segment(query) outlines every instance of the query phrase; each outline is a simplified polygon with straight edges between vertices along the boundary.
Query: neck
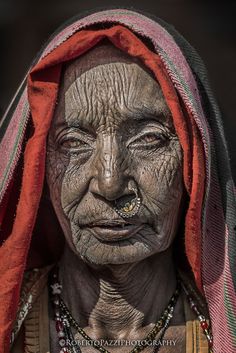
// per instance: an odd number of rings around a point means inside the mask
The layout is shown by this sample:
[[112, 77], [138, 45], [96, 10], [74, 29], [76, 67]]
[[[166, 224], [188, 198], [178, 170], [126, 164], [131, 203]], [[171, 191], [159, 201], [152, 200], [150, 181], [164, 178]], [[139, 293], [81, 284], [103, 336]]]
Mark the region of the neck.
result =
[[[157, 254], [138, 263], [117, 265], [95, 266], [88, 265], [75, 254], [66, 246], [65, 251], [60, 263], [60, 278], [63, 288], [62, 296], [72, 314], [81, 327], [87, 327], [87, 333], [92, 332], [91, 336], [95, 339], [100, 339], [106, 337], [113, 339], [123, 339], [132, 338], [136, 339], [138, 334], [144, 329], [150, 328], [153, 324], [157, 322], [166, 306], [176, 287], [176, 281], [175, 270], [171, 250]], [[178, 308], [176, 308], [173, 322], [183, 320], [182, 309], [177, 303]]]

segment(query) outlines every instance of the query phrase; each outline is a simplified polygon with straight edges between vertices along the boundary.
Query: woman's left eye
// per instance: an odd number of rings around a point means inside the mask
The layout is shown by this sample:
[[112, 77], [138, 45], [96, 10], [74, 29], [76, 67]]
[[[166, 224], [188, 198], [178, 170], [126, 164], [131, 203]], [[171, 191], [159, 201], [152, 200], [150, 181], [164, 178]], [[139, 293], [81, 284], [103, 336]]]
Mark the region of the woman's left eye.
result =
[[166, 141], [167, 137], [164, 134], [151, 132], [149, 133], [143, 134], [142, 136], [138, 137], [130, 143], [130, 146], [137, 147], [141, 146], [142, 147], [153, 147], [158, 146], [162, 144]]
[[140, 139], [146, 142], [147, 143], [154, 143], [160, 141], [162, 139], [161, 135], [152, 133], [150, 133], [143, 136], [143, 137], [139, 139], [140, 141]]

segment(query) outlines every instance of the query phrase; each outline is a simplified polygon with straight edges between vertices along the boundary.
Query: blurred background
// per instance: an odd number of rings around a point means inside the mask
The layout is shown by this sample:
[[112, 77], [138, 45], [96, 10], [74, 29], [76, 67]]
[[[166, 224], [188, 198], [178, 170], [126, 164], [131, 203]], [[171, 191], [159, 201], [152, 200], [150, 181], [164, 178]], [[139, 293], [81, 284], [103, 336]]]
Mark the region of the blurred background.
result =
[[223, 112], [226, 135], [229, 147], [235, 182], [236, 180], [236, 89], [236, 0], [154, 0], [137, 1], [123, 0], [116, 0], [104, 1], [88, 0], [84, 1], [78, 0], [0, 0], [0, 46], [1, 50], [0, 61], [0, 115], [2, 116], [16, 89], [22, 80], [27, 69], [37, 52], [52, 32], [66, 20], [80, 12], [103, 6], [118, 6], [133, 7], [155, 15], [174, 25], [177, 30], [196, 48], [207, 66], [213, 89]]

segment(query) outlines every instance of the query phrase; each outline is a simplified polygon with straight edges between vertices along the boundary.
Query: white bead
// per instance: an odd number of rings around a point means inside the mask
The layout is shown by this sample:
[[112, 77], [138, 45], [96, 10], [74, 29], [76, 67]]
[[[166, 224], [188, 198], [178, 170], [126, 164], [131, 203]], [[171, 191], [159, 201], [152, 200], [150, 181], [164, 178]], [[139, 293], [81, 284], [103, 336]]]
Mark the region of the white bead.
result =
[[59, 344], [61, 347], [65, 346], [65, 342], [66, 343], [65, 339], [61, 339], [59, 340]]
[[58, 337], [61, 338], [63, 338], [65, 335], [63, 331], [59, 331], [58, 333]]
[[62, 285], [58, 284], [60, 283], [56, 283], [52, 285], [51, 284], [52, 292], [54, 295], [57, 294], [61, 294]]

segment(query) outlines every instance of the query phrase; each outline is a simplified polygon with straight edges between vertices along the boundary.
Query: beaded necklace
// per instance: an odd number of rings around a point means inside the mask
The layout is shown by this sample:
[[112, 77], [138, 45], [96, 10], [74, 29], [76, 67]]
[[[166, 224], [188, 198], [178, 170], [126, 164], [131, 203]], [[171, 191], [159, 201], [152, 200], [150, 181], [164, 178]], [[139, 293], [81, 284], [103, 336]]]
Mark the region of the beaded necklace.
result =
[[[82, 353], [80, 347], [73, 334], [72, 328], [76, 329], [80, 335], [84, 338], [89, 345], [94, 347], [94, 348], [102, 353], [110, 353], [97, 341], [88, 336], [84, 330], [79, 325], [73, 317], [66, 305], [61, 297], [62, 287], [59, 281], [58, 274], [58, 267], [55, 267], [51, 273], [50, 278], [50, 289], [51, 299], [54, 311], [55, 324], [57, 333], [60, 350], [60, 353]], [[138, 353], [142, 351], [151, 344], [149, 342], [157, 342], [159, 343], [154, 345], [153, 353], [157, 353], [161, 347], [160, 342], [161, 342], [173, 316], [174, 309], [180, 293], [181, 285], [185, 293], [190, 304], [191, 309], [195, 312], [200, 322], [201, 327], [208, 341], [210, 353], [212, 352], [212, 337], [209, 326], [204, 315], [199, 310], [187, 288], [177, 276], [177, 283], [175, 291], [169, 301], [168, 305], [157, 322], [145, 338], [141, 340], [141, 344], [137, 344], [129, 353]], [[154, 339], [159, 333], [158, 341]]]
[[206, 318], [205, 317], [201, 312], [196, 304], [196, 303], [193, 298], [193, 295], [190, 294], [190, 290], [186, 287], [188, 286], [182, 282], [181, 281], [181, 285], [185, 293], [190, 305], [190, 307], [194, 312], [197, 316], [198, 319], [200, 323], [200, 325], [207, 339], [209, 348], [209, 353], [213, 353], [212, 346], [213, 348], [213, 339], [210, 326], [207, 322]]
[[[62, 290], [62, 286], [59, 282], [58, 275], [58, 268], [55, 268], [51, 275], [50, 287], [51, 291], [51, 298], [54, 310], [54, 314], [57, 334], [58, 336], [58, 342], [61, 349], [60, 353], [81, 353], [80, 345], [76, 343], [75, 337], [72, 332], [72, 327], [76, 329], [79, 333], [89, 344], [102, 353], [111, 353], [96, 341], [89, 337], [83, 329], [78, 324], [71, 314], [60, 295]], [[142, 340], [141, 345], [137, 344], [129, 353], [137, 353], [143, 351], [155, 338], [160, 333], [159, 342], [163, 339], [164, 334], [168, 327], [173, 316], [174, 309], [180, 292], [180, 281], [177, 279], [177, 286], [166, 308], [163, 312], [160, 318], [145, 338]], [[159, 344], [154, 347], [153, 353], [157, 353], [162, 345]]]

